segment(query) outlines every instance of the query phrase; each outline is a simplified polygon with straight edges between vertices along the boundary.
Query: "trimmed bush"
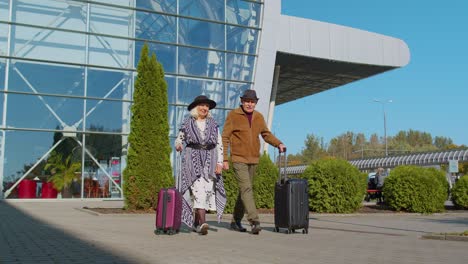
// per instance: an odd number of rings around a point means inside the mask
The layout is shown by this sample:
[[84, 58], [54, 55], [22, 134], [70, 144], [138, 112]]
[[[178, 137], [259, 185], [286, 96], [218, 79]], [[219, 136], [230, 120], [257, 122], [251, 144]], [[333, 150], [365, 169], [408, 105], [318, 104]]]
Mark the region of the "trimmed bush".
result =
[[432, 169], [425, 168], [414, 166], [399, 166], [394, 169], [386, 179], [383, 188], [386, 203], [393, 209], [399, 211], [405, 210], [403, 211], [422, 213], [430, 213], [439, 212], [444, 210], [444, 203], [447, 197], [447, 190], [445, 184], [440, 175]]
[[226, 195], [227, 199], [225, 208], [224, 213], [233, 213], [238, 194], [238, 185], [236, 180], [234, 176], [234, 172], [232, 162], [229, 162], [229, 170], [225, 171], [224, 169], [222, 173], [222, 174], [224, 182], [224, 186], [226, 193]]
[[452, 196], [452, 201], [454, 205], [460, 208], [468, 209], [468, 175], [464, 175], [466, 176], [463, 176], [459, 179], [457, 181], [453, 187], [451, 192]]
[[433, 168], [427, 168], [427, 172], [433, 175], [442, 185], [445, 191], [446, 198], [445, 199], [447, 200], [449, 198], [450, 186], [447, 180], [445, 172], [439, 169]]
[[164, 79], [164, 72], [161, 64], [157, 61], [154, 52], [150, 57], [147, 43], [142, 48], [140, 59], [137, 68], [138, 74], [135, 83], [133, 99], [131, 122], [130, 126], [131, 130], [128, 138], [129, 146], [127, 158], [127, 165], [123, 172], [124, 184], [125, 207], [129, 209], [147, 209], [156, 207], [158, 194], [160, 189], [169, 187], [174, 185], [170, 158], [171, 148], [169, 140], [168, 103], [167, 85]]
[[311, 210], [316, 212], [337, 213], [350, 213], [355, 211], [361, 207], [363, 198], [366, 192], [367, 183], [366, 175], [362, 173], [355, 167], [345, 160], [333, 159], [315, 161], [305, 169], [301, 177], [308, 180], [309, 186], [309, 206]]
[[253, 182], [254, 196], [255, 202], [257, 208], [268, 208], [266, 209], [274, 208], [274, 196], [275, 184], [277, 180], [279, 175], [279, 171], [277, 167], [271, 160], [269, 156], [265, 152], [260, 158], [259, 162]]

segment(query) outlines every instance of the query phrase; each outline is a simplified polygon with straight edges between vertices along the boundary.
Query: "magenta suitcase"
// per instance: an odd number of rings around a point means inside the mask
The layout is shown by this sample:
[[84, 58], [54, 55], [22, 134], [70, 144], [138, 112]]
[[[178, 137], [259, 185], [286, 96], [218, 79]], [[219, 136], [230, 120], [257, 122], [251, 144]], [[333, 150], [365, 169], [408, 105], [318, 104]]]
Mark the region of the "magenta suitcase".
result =
[[155, 234], [161, 234], [163, 233], [171, 235], [179, 232], [181, 225], [182, 203], [182, 197], [179, 191], [175, 188], [170, 188], [166, 189], [161, 189], [158, 196], [158, 202], [156, 210], [156, 225]]

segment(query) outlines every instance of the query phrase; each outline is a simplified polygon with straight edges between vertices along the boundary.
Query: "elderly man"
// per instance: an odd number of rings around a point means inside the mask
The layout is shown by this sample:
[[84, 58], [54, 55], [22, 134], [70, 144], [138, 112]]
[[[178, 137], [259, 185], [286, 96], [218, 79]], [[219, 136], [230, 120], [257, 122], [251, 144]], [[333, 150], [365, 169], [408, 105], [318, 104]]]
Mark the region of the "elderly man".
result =
[[268, 143], [278, 148], [281, 152], [285, 151], [286, 146], [270, 132], [262, 114], [255, 110], [258, 99], [255, 90], [246, 90], [241, 98], [241, 106], [231, 111], [228, 115], [225, 122], [222, 137], [224, 153], [223, 167], [225, 170], [229, 169], [228, 154], [230, 148], [230, 152], [236, 179], [239, 187], [239, 193], [235, 207], [232, 221], [231, 222], [231, 229], [240, 232], [246, 232], [246, 229], [240, 224], [245, 212], [247, 212], [247, 218], [251, 226], [251, 234], [259, 234], [261, 228], [257, 211], [255, 204], [252, 186], [254, 175], [259, 161], [260, 153], [260, 145], [259, 134]]

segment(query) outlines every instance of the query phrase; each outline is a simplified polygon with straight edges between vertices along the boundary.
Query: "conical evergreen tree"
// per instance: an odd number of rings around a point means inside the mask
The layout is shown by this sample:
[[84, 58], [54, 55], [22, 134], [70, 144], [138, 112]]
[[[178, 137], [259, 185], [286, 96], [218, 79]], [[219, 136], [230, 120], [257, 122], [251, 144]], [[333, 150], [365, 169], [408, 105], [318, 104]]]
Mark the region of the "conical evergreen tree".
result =
[[131, 123], [131, 129], [128, 140], [129, 144], [127, 161], [127, 165], [123, 173], [124, 179], [124, 186], [125, 204], [128, 209], [148, 209], [156, 206], [158, 193], [161, 188], [166, 188], [173, 185], [173, 180], [170, 159], [170, 155], [171, 149], [169, 139], [168, 108], [168, 100], [167, 85], [164, 79], [164, 72], [161, 64], [157, 61], [154, 52], [150, 58], [148, 46], [145, 44], [142, 49], [140, 59], [137, 68], [138, 75], [136, 79], [133, 99]]

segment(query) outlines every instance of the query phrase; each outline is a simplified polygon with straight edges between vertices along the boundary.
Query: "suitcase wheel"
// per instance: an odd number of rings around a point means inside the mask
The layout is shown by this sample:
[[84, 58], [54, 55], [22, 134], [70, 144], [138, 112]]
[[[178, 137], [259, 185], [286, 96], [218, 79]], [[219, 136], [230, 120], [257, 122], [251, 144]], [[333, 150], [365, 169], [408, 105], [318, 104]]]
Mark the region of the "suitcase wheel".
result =
[[308, 234], [308, 229], [304, 228], [302, 231], [303, 234]]
[[293, 233], [292, 232], [292, 230], [291, 229], [287, 229], [286, 233], [289, 234]]
[[279, 227], [275, 227], [274, 230], [275, 232], [279, 232]]

